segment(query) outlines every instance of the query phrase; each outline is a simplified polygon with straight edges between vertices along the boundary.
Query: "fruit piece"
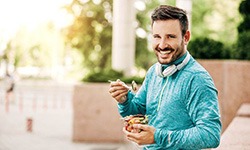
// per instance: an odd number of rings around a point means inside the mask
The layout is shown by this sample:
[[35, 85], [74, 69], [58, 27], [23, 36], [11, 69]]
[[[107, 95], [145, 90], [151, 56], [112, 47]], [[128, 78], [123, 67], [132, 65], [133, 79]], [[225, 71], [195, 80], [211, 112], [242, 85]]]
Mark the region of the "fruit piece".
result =
[[[136, 114], [138, 115], [133, 115], [127, 116], [124, 118], [123, 119], [125, 122], [125, 129], [130, 132], [135, 129], [133, 129], [133, 124], [147, 124], [148, 122], [148, 117], [144, 115], [140, 114]], [[141, 130], [137, 131], [135, 132], [140, 132]]]

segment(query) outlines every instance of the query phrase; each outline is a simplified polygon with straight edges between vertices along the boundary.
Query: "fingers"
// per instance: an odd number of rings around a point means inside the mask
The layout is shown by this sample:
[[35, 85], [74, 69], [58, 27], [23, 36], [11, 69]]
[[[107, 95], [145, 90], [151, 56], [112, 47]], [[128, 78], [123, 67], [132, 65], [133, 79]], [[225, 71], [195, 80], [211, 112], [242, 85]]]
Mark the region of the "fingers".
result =
[[140, 141], [141, 135], [137, 132], [138, 133], [133, 133], [133, 130], [132, 132], [128, 132], [124, 127], [123, 130], [123, 131], [126, 136], [127, 139], [136, 143], [140, 145]]
[[126, 95], [128, 90], [126, 89], [114, 89], [114, 88], [110, 90], [110, 93], [112, 97], [125, 96]]
[[133, 127], [135, 130], [140, 131], [145, 131], [150, 130], [148, 128], [149, 126], [148, 125], [138, 124], [134, 124]]
[[126, 94], [127, 96], [126, 92], [125, 94], [121, 94], [115, 97], [112, 98], [116, 99], [116, 101], [120, 103], [124, 103], [127, 99], [127, 98]]
[[112, 85], [114, 86], [111, 85], [109, 91], [111, 93], [118, 91], [127, 91], [129, 90], [125, 87], [121, 85], [115, 85], [117, 86]]
[[111, 87], [109, 90], [109, 92], [113, 98], [117, 99], [121, 99], [123, 97], [127, 95], [128, 91], [126, 88], [120, 87]]
[[135, 140], [136, 136], [136, 133], [131, 132], [127, 131], [125, 127], [124, 126], [123, 131], [124, 133], [128, 139], [131, 138], [129, 139], [134, 139], [133, 142]]
[[113, 98], [114, 98], [120, 103], [124, 102], [124, 100], [125, 102], [127, 98], [126, 97], [127, 94], [129, 89], [128, 90], [128, 86], [123, 82], [118, 79], [115, 81], [109, 81], [110, 83], [110, 87], [109, 92]]
[[118, 81], [109, 81], [110, 83], [110, 91], [111, 93], [113, 89], [114, 92], [114, 90], [127, 89], [128, 90], [129, 89], [127, 85], [123, 82], [118, 79], [116, 80]]
[[133, 125], [133, 128], [137, 128], [134, 130], [140, 130], [142, 131], [138, 133], [138, 132], [135, 133], [126, 131], [125, 127], [123, 130], [123, 131], [125, 134], [127, 139], [134, 142], [138, 144], [138, 145], [151, 144], [155, 143], [154, 137], [155, 129], [154, 127], [146, 125], [136, 124], [138, 125]]
[[123, 82], [119, 79], [115, 80], [117, 81], [113, 81], [109, 80], [110, 84], [110, 88], [111, 87], [121, 86], [127, 89], [129, 89], [129, 87]]

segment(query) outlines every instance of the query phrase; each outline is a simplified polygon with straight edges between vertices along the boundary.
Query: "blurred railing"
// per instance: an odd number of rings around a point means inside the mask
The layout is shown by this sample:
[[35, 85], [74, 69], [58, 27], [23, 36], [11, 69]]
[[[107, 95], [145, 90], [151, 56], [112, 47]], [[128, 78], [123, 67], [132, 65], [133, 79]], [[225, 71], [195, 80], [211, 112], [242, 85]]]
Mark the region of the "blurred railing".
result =
[[71, 84], [65, 84], [53, 82], [43, 81], [45, 82], [39, 81], [41, 82], [21, 82], [23, 81], [15, 83], [14, 91], [7, 97], [7, 93], [5, 91], [4, 86], [0, 86], [0, 112], [4, 112], [3, 111], [7, 113], [13, 111], [17, 111], [21, 113], [24, 112], [49, 111], [58, 110], [67, 110], [71, 111], [72, 109], [72, 105], [71, 103], [73, 91], [73, 85]]

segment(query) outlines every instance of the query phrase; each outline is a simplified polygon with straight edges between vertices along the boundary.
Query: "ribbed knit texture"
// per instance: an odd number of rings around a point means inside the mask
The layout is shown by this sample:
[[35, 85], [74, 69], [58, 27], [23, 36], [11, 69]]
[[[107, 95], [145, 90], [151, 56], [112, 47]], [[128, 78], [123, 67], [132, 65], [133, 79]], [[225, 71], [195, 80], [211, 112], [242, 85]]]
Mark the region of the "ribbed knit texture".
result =
[[[128, 94], [128, 100], [122, 104], [118, 104], [120, 114], [124, 117], [133, 114], [145, 114], [149, 116], [149, 125], [153, 126], [157, 129], [154, 136], [156, 143], [148, 146], [143, 149], [157, 150], [174, 149], [172, 150], [183, 149], [200, 149], [217, 147], [220, 141], [221, 124], [220, 117], [217, 94], [217, 91], [211, 77], [206, 70], [191, 57], [188, 64], [171, 76], [164, 78], [157, 76], [155, 72], [155, 64], [148, 71], [144, 81], [140, 89], [136, 95], [130, 91]], [[173, 62], [176, 64], [180, 63], [185, 58], [183, 55], [180, 59]]]

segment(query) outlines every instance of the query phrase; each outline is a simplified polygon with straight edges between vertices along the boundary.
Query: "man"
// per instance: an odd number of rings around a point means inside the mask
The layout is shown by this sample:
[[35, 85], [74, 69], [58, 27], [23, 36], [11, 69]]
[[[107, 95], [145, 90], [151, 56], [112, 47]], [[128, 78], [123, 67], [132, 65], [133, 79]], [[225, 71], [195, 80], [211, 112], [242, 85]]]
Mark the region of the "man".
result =
[[15, 83], [13, 76], [11, 76], [7, 71], [5, 78], [4, 77], [4, 82], [6, 93], [5, 97], [6, 107], [6, 111], [8, 111], [8, 107], [9, 103], [10, 102], [13, 95], [13, 94]]
[[153, 47], [158, 62], [149, 69], [142, 85], [137, 94], [133, 94], [122, 81], [118, 80], [114, 82], [111, 82], [109, 91], [111, 95], [118, 103], [119, 111], [122, 117], [135, 114], [144, 114], [148, 116], [149, 121], [148, 125], [136, 124], [133, 126], [135, 130], [140, 132], [129, 132], [124, 129], [124, 132], [128, 140], [132, 141], [140, 145], [144, 145], [144, 149], [156, 150], [173, 149], [197, 149], [214, 148], [218, 146], [220, 141], [221, 123], [218, 103], [217, 92], [211, 77], [208, 73], [187, 51], [187, 45], [190, 39], [190, 32], [188, 29], [188, 19], [185, 11], [175, 7], [164, 5], [160, 5], [153, 13], [151, 17], [152, 21]]

